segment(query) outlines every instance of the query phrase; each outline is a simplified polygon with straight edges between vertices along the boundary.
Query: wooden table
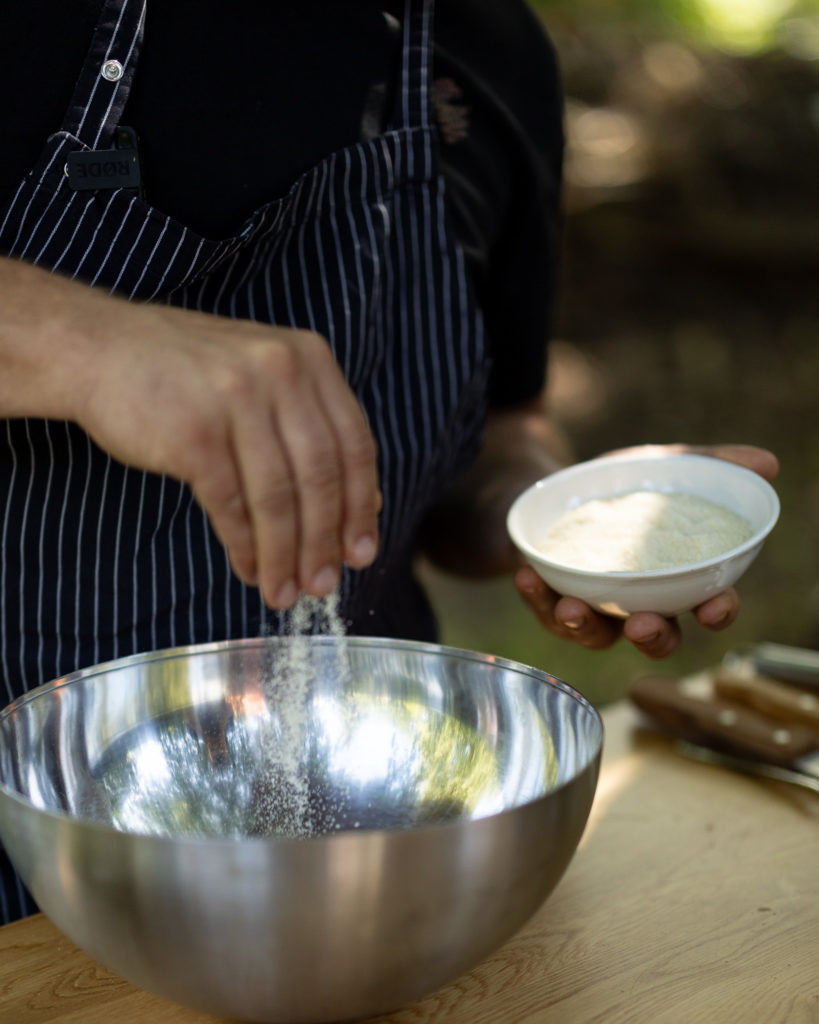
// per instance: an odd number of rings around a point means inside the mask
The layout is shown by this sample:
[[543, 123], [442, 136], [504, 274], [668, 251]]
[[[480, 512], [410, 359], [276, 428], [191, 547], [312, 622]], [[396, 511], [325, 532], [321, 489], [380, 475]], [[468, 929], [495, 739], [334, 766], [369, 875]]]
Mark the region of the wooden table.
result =
[[[819, 796], [795, 787], [753, 779], [682, 759], [666, 740], [644, 729], [635, 711], [621, 703], [604, 712], [607, 734], [603, 770], [588, 828], [567, 873], [539, 912], [517, 936], [473, 971], [415, 1005], [378, 1020], [398, 1024], [700, 1024], [805, 1024], [819, 1022]], [[6, 1024], [203, 1024], [217, 1020], [138, 991], [89, 959], [41, 915], [0, 929], [0, 1020]]]

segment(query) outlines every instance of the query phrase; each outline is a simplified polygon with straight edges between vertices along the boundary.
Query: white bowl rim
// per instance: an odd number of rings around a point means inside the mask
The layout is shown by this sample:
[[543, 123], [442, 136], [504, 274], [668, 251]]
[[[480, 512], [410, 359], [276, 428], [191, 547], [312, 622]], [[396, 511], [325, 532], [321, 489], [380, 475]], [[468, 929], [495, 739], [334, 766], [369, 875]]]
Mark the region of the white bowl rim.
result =
[[[542, 565], [563, 573], [569, 572], [583, 578], [626, 582], [630, 581], [675, 578], [693, 574], [741, 556], [761, 544], [773, 529], [780, 515], [780, 502], [776, 491], [766, 479], [749, 468], [734, 462], [696, 453], [675, 453], [664, 454], [620, 454], [604, 455], [563, 468], [533, 483], [515, 499], [507, 514], [507, 529], [515, 544]], [[771, 512], [766, 522], [741, 544], [710, 558], [673, 567], [645, 570], [602, 570], [586, 569], [548, 558], [522, 536], [516, 526], [520, 508], [533, 492], [545, 488], [557, 480], [581, 475], [600, 464], [616, 461], [637, 464], [648, 464], [659, 461], [702, 462], [706, 460], [723, 462], [727, 472], [752, 478], [755, 485], [767, 497], [771, 507]], [[613, 491], [612, 495], [625, 492]]]

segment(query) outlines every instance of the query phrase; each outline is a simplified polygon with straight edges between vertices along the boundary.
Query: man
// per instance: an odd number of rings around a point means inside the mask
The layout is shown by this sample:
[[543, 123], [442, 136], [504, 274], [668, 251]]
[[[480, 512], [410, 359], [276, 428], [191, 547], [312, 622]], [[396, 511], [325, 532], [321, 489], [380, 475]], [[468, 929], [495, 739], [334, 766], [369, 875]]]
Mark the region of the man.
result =
[[[527, 484], [556, 467], [554, 438], [540, 400], [556, 253], [561, 150], [560, 95], [552, 50], [524, 2], [442, 0], [433, 22], [431, 3], [318, 0], [292, 6], [243, 1], [225, 9], [166, 0], [56, 0], [47, 7], [4, 14], [6, 94], [18, 96], [31, 52], [44, 73], [17, 107], [6, 109], [0, 200], [0, 465], [3, 490], [2, 669], [7, 698], [73, 669], [139, 651], [282, 629], [299, 591], [319, 596], [340, 589], [342, 614], [352, 632], [434, 639], [436, 626], [412, 568], [421, 544], [444, 566], [469, 573], [512, 571], [517, 563], [503, 526], [506, 507]], [[547, 629], [595, 648], [612, 643], [621, 627], [578, 602], [551, 594], [530, 571], [520, 569], [516, 584]], [[635, 615], [621, 629], [651, 657], [668, 654], [680, 640], [675, 622]], [[737, 596], [728, 592], [697, 610], [703, 625], [719, 628], [736, 616]], [[770, 453], [744, 449], [724, 453], [772, 475], [776, 463]]]

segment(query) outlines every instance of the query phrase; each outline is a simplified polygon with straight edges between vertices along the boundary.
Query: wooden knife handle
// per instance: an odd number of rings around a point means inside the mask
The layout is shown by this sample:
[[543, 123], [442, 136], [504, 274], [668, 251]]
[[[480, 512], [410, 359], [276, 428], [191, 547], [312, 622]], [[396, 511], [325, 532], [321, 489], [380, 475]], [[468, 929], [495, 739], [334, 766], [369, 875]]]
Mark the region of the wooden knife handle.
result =
[[713, 686], [718, 697], [746, 705], [777, 721], [804, 725], [819, 732], [819, 692], [809, 692], [799, 687], [757, 674], [752, 671], [722, 666], [713, 672]]
[[754, 710], [721, 698], [701, 698], [684, 693], [676, 679], [660, 676], [646, 676], [636, 681], [628, 692], [632, 702], [659, 725], [674, 736], [717, 749], [789, 767], [796, 759], [819, 750], [819, 732], [800, 725], [788, 725], [771, 720]]

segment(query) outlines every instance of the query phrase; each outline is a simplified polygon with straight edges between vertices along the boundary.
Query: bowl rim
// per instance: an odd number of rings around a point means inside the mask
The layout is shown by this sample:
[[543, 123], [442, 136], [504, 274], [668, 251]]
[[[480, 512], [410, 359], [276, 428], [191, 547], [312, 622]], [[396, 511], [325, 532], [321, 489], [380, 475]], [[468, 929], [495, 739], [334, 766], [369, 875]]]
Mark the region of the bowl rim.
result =
[[[715, 457], [693, 453], [676, 453], [640, 455], [613, 454], [600, 456], [561, 469], [532, 483], [514, 501], [507, 514], [507, 530], [514, 544], [526, 555], [545, 567], [587, 579], [610, 580], [614, 582], [669, 580], [691, 575], [735, 559], [759, 546], [771, 532], [779, 519], [781, 504], [776, 490], [764, 477], [745, 466]], [[637, 570], [604, 570], [586, 569], [548, 558], [524, 537], [519, 528], [520, 510], [533, 494], [550, 486], [553, 482], [587, 474], [602, 463], [615, 462], [648, 465], [662, 461], [672, 462], [701, 463], [706, 461], [723, 463], [726, 472], [749, 480], [768, 500], [770, 512], [764, 524], [742, 543], [709, 558], [668, 568]], [[629, 492], [625, 490], [611, 491], [609, 497]], [[596, 500], [591, 497], [583, 500]]]
[[[605, 739], [605, 729], [601, 714], [595, 705], [576, 688], [546, 670], [492, 654], [432, 642], [359, 635], [337, 637], [324, 634], [310, 634], [296, 639], [329, 647], [341, 643], [362, 647], [396, 648], [427, 654], [443, 654], [463, 660], [490, 664], [558, 690], [584, 710], [597, 733], [589, 756], [571, 777], [532, 799], [481, 817], [426, 824], [407, 829], [361, 829], [306, 837], [268, 836], [227, 836], [190, 834], [168, 835], [122, 830], [92, 818], [81, 817], [59, 810], [38, 807], [24, 795], [11, 788], [0, 778], [0, 797], [52, 820], [148, 843], [229, 846], [239, 843], [270, 844], [308, 844], [334, 842], [362, 842], [384, 833], [408, 835], [477, 826], [506, 814], [536, 805], [574, 782], [582, 775], [599, 767]], [[55, 691], [93, 677], [152, 662], [234, 650], [238, 651], [286, 643], [293, 640], [292, 635], [275, 635], [235, 638], [140, 652], [79, 669], [33, 688], [0, 709], [0, 724], [26, 704], [42, 698]]]

